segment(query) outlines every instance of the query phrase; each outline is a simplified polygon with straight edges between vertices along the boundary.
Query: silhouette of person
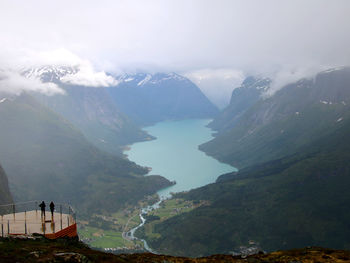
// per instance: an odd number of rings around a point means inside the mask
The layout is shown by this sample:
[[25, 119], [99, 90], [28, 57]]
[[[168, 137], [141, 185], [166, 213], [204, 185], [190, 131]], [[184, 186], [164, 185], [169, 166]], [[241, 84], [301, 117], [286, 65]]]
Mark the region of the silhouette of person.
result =
[[45, 211], [46, 205], [44, 201], [43, 200], [39, 206], [41, 209], [41, 217], [44, 217], [45, 219]]
[[55, 207], [54, 203], [51, 201], [50, 205], [49, 205], [51, 213], [52, 218], [53, 218]]

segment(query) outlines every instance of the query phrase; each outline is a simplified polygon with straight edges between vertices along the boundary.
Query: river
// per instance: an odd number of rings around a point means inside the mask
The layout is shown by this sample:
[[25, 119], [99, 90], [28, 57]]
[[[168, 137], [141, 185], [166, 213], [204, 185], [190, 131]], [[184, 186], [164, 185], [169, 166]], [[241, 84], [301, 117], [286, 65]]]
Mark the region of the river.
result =
[[[198, 150], [199, 145], [212, 139], [212, 130], [205, 126], [211, 121], [207, 119], [188, 119], [177, 121], [166, 121], [158, 123], [156, 125], [144, 128], [149, 134], [157, 138], [155, 140], [136, 143], [131, 145], [130, 149], [124, 152], [130, 160], [142, 166], [146, 166], [152, 168], [149, 174], [161, 175], [171, 181], [176, 181], [176, 184], [167, 188], [158, 191], [161, 200], [170, 197], [172, 192], [188, 191], [188, 190], [206, 185], [214, 182], [219, 175], [230, 172], [235, 171], [235, 168], [227, 164], [222, 163]], [[145, 223], [143, 215], [148, 211], [157, 207], [160, 203], [157, 203], [152, 206], [148, 207], [142, 209], [140, 216], [142, 223], [127, 234], [133, 239], [135, 231]], [[149, 248], [146, 241], [142, 239], [148, 251], [155, 252]]]

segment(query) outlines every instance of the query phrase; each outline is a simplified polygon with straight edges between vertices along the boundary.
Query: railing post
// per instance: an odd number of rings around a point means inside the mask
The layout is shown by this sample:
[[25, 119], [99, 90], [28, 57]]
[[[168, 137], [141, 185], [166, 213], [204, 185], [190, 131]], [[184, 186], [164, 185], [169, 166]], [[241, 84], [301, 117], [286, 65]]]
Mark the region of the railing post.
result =
[[3, 225], [3, 221], [1, 224], [2, 236], [3, 238], [4, 236]]
[[63, 229], [62, 226], [62, 205], [60, 205], [60, 219], [61, 231]]
[[14, 221], [15, 219], [15, 204], [12, 205], [13, 211]]
[[26, 210], [23, 212], [25, 213], [25, 217], [24, 221], [25, 225], [25, 235], [27, 235], [27, 230], [26, 217]]
[[37, 216], [37, 211], [38, 205], [37, 201], [35, 201], [35, 208], [36, 214]]
[[69, 215], [67, 215], [67, 218], [68, 226], [70, 225], [69, 222], [70, 224], [69, 219]]
[[9, 221], [9, 219], [7, 223], [8, 229], [8, 236], [10, 231]]

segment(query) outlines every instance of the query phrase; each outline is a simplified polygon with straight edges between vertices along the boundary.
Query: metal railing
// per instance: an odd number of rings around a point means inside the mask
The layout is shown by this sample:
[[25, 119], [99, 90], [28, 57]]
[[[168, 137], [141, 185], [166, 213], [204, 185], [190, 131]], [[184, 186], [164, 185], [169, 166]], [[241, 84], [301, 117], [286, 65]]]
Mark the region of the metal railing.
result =
[[[68, 204], [55, 203], [55, 212], [53, 213], [47, 209], [45, 209], [45, 213], [42, 212], [39, 205], [42, 201], [36, 201], [21, 202], [3, 205], [0, 205], [0, 236], [5, 237], [11, 235], [30, 235], [34, 233], [45, 234], [55, 233], [76, 223], [76, 214], [73, 208]], [[47, 204], [46, 208], [50, 207]]]

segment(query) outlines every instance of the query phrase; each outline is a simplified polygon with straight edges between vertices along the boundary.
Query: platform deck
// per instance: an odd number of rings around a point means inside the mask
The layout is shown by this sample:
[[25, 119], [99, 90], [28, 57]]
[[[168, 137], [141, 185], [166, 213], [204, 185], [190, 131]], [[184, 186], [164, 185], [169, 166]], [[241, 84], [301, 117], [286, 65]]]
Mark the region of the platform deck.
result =
[[73, 216], [68, 214], [62, 214], [55, 212], [52, 218], [51, 212], [46, 211], [46, 217], [41, 216], [41, 210], [33, 211], [21, 212], [13, 214], [8, 214], [0, 216], [0, 236], [17, 235], [30, 235], [34, 233], [43, 234], [52, 234], [62, 230], [76, 223], [75, 222]]

